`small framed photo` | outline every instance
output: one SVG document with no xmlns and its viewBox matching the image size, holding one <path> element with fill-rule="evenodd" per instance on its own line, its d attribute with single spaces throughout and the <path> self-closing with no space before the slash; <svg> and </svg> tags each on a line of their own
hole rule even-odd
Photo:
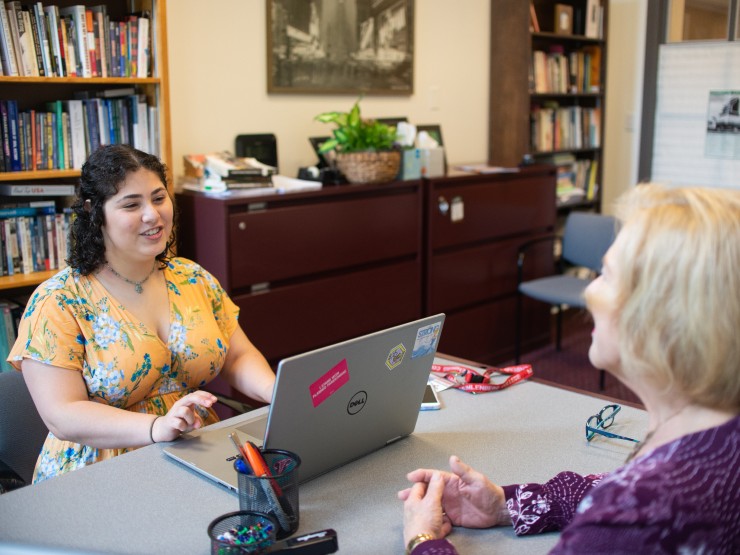
<svg viewBox="0 0 740 555">
<path fill-rule="evenodd" d="M 573 34 L 573 7 L 565 4 L 555 4 L 555 27 L 554 31 L 556 34 L 571 35 Z"/>
</svg>

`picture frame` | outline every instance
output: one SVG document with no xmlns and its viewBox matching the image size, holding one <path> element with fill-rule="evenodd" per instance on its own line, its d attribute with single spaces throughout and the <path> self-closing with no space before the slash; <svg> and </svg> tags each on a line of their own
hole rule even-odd
<svg viewBox="0 0 740 555">
<path fill-rule="evenodd" d="M 554 20 L 554 33 L 565 35 L 573 35 L 573 6 L 564 4 L 555 4 L 554 9 L 555 9 Z"/>
<path fill-rule="evenodd" d="M 267 93 L 323 94 L 413 95 L 414 45 L 414 0 L 356 0 L 352 2 L 328 2 L 297 0 L 267 0 Z"/>
</svg>

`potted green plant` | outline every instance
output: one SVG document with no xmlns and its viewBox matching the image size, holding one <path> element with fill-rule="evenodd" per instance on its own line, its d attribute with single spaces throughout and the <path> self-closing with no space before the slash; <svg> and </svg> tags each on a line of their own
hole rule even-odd
<svg viewBox="0 0 740 555">
<path fill-rule="evenodd" d="M 336 126 L 332 137 L 323 143 L 319 149 L 321 153 L 334 152 L 337 167 L 345 176 L 350 183 L 377 183 L 391 181 L 397 176 L 401 160 L 401 152 L 394 147 L 396 135 L 396 128 L 374 120 L 361 118 L 359 99 L 349 112 L 328 112 L 317 115 L 315 119 L 323 123 L 332 123 Z"/>
</svg>

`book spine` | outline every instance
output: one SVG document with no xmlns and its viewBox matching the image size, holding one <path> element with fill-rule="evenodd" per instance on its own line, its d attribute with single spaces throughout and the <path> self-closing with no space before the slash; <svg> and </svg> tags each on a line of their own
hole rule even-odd
<svg viewBox="0 0 740 555">
<path fill-rule="evenodd" d="M 10 139 L 10 131 L 8 115 L 8 105 L 6 100 L 0 100 L 0 122 L 2 138 L 2 143 L 4 163 L 3 171 L 11 171 Z"/>
<path fill-rule="evenodd" d="M 71 138 L 70 118 L 68 112 L 62 112 L 63 132 L 64 153 L 65 165 L 64 169 L 72 169 Z"/>
<path fill-rule="evenodd" d="M 70 66 L 70 62 L 68 54 L 69 50 L 66 22 L 62 19 L 57 6 L 53 6 L 56 14 L 57 28 L 59 37 L 60 51 L 61 58 L 65 74 L 65 76 L 76 76 L 76 69 L 74 66 Z"/>
<path fill-rule="evenodd" d="M 36 165 L 37 169 L 47 169 L 45 165 L 46 161 L 45 152 L 46 147 L 43 126 L 43 124 L 45 117 L 43 112 L 36 112 L 35 117 L 36 143 L 37 143 L 36 150 Z"/>
<path fill-rule="evenodd" d="M 61 45 L 59 39 L 59 30 L 57 18 L 57 6 L 50 5 L 42 8 L 45 14 L 46 28 L 51 51 L 57 75 L 61 77 L 66 75 L 63 61 Z"/>
<path fill-rule="evenodd" d="M 149 55 L 149 19 L 141 16 L 138 21 L 138 46 L 137 69 L 137 76 L 143 78 L 148 77 Z"/>
<path fill-rule="evenodd" d="M 118 34 L 120 42 L 119 47 L 119 77 L 126 77 L 127 65 L 126 58 L 127 60 L 128 44 L 128 25 L 122 21 L 118 23 L 119 27 L 119 32 Z"/>
<path fill-rule="evenodd" d="M 16 59 L 7 12 L 1 1 L 2 9 L 0 9 L 0 58 L 4 75 L 15 76 L 19 76 Z"/>
<path fill-rule="evenodd" d="M 16 11 L 20 9 L 20 3 L 16 1 L 4 2 L 7 9 L 7 15 L 12 43 L 15 56 L 16 65 L 19 76 L 29 76 L 22 54 L 20 40 L 20 34 L 18 26 L 18 17 Z M 0 6 L 3 4 L 0 1 Z"/>
<path fill-rule="evenodd" d="M 54 163 L 55 137 L 55 130 L 53 122 L 55 116 L 50 112 L 44 112 L 44 131 L 46 151 L 45 153 L 46 157 L 45 166 L 48 169 L 54 169 L 55 167 Z"/>
<path fill-rule="evenodd" d="M 118 23 L 114 21 L 109 21 L 109 44 L 110 52 L 111 76 L 116 77 L 120 77 L 119 65 L 120 51 L 120 37 Z"/>
<path fill-rule="evenodd" d="M 39 76 L 48 76 L 46 65 L 44 59 L 43 50 L 39 28 L 39 22 L 34 8 L 30 8 L 28 12 L 34 44 L 34 49 L 36 53 L 37 65 Z"/>
<path fill-rule="evenodd" d="M 91 153 L 96 151 L 100 146 L 100 134 L 98 124 L 98 117 L 97 112 L 96 99 L 91 99 L 84 101 L 83 100 L 86 111 L 86 115 L 88 124 L 87 128 L 87 132 L 89 143 L 89 152 Z"/>
<path fill-rule="evenodd" d="M 0 184 L 0 195 L 9 196 L 39 196 L 43 197 L 48 196 L 70 196 L 75 194 L 75 184 L 47 184 L 43 183 L 35 184 L 21 183 L 23 184 Z"/>
<path fill-rule="evenodd" d="M 67 59 L 67 68 L 70 76 L 81 76 L 81 69 L 79 65 L 76 52 L 77 48 L 75 33 L 74 21 L 71 17 L 65 16 L 61 18 L 61 20 Z"/>
<path fill-rule="evenodd" d="M 64 221 L 66 215 L 57 213 L 55 216 L 55 236 L 58 268 L 61 269 L 66 266 L 66 233 Z"/>
<path fill-rule="evenodd" d="M 9 226 L 6 225 L 8 220 L 6 219 L 0 219 L 0 232 L 2 240 L 2 248 L 0 251 L 0 255 L 3 260 L 3 275 L 12 275 L 13 271 L 12 262 L 12 256 L 11 256 L 8 242 L 9 240 Z"/>
<path fill-rule="evenodd" d="M 32 273 L 34 260 L 30 229 L 30 221 L 33 217 L 17 217 L 17 226 L 19 242 L 19 248 L 21 260 L 21 272 L 25 274 Z"/>
<path fill-rule="evenodd" d="M 37 21 L 37 26 L 39 34 L 43 60 L 46 76 L 57 76 L 55 62 L 51 54 L 47 23 L 42 3 L 37 1 L 33 6 Z"/>
<path fill-rule="evenodd" d="M 8 124 L 9 129 L 10 157 L 11 163 L 10 167 L 11 171 L 21 171 L 20 146 L 19 141 L 18 118 L 18 108 L 17 101 L 13 100 L 7 100 Z"/>
<path fill-rule="evenodd" d="M 100 75 L 96 61 L 95 46 L 95 40 L 93 14 L 91 10 L 85 8 L 86 36 L 86 48 L 91 70 L 92 77 L 99 77 Z"/>
<path fill-rule="evenodd" d="M 137 77 L 138 67 L 137 63 L 138 59 L 138 16 L 131 15 L 127 17 L 128 27 L 128 44 L 127 63 L 128 65 L 127 76 Z"/>
<path fill-rule="evenodd" d="M 105 5 L 92 6 L 93 18 L 93 22 L 96 51 L 96 63 L 101 77 L 108 77 L 106 58 L 107 45 L 105 28 L 106 30 L 105 19 L 107 18 Z"/>
<path fill-rule="evenodd" d="M 24 124 L 24 114 L 19 112 L 18 117 L 18 144 L 20 160 L 20 167 L 22 171 L 28 170 L 26 155 L 26 128 Z"/>
<path fill-rule="evenodd" d="M 75 55 L 78 69 L 77 70 L 78 76 L 85 77 L 92 77 L 88 47 L 87 27 L 85 9 L 84 5 L 74 5 L 68 7 L 60 8 L 60 14 L 71 19 L 74 30 Z"/>
<path fill-rule="evenodd" d="M 16 25 L 18 29 L 20 53 L 25 76 L 38 76 L 38 70 L 36 63 L 35 53 L 33 50 L 33 40 L 27 18 L 27 14 L 21 8 L 19 2 L 11 2 L 18 5 L 14 11 L 16 18 Z"/>
</svg>

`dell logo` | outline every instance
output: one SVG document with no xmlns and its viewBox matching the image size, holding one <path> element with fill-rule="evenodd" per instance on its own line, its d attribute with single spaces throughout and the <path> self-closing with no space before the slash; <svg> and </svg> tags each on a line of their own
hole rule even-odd
<svg viewBox="0 0 740 555">
<path fill-rule="evenodd" d="M 363 408 L 365 404 L 367 399 L 367 395 L 365 391 L 358 391 L 350 400 L 347 407 L 347 412 L 351 415 L 357 414 Z"/>
</svg>

